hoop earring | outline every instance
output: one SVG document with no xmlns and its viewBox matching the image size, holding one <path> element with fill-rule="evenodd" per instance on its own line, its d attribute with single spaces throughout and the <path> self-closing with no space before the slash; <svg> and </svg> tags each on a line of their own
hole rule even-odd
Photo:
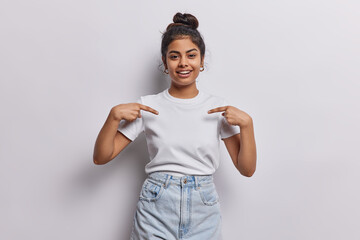
<svg viewBox="0 0 360 240">
<path fill-rule="evenodd" d="M 200 72 L 204 71 L 204 67 L 202 66 L 201 65 L 202 69 L 200 67 Z"/>
<path fill-rule="evenodd" d="M 166 68 L 163 72 L 166 74 L 169 74 L 168 68 L 167 70 Z"/>
</svg>

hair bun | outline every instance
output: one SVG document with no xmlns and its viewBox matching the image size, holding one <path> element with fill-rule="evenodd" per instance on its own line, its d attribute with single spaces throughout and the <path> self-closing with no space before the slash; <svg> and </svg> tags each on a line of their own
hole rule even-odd
<svg viewBox="0 0 360 240">
<path fill-rule="evenodd" d="M 183 14 L 179 12 L 175 14 L 173 18 L 174 25 L 186 25 L 194 29 L 197 29 L 199 25 L 197 18 L 191 14 L 185 13 Z"/>
</svg>

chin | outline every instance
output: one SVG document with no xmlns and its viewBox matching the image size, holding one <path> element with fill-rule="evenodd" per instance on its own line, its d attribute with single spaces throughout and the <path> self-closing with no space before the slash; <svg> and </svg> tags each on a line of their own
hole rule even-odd
<svg viewBox="0 0 360 240">
<path fill-rule="evenodd" d="M 172 80 L 172 82 L 178 85 L 184 85 L 182 86 L 190 85 L 196 82 L 195 80 L 183 80 L 179 79 L 181 80 L 175 79 L 177 80 Z"/>
</svg>

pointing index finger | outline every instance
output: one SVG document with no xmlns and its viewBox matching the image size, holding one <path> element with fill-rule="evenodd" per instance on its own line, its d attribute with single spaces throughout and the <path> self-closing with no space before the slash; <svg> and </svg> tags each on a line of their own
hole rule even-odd
<svg viewBox="0 0 360 240">
<path fill-rule="evenodd" d="M 208 111 L 208 113 L 221 112 L 226 110 L 227 108 L 227 106 L 224 106 L 220 107 L 214 108 Z"/>
<path fill-rule="evenodd" d="M 158 111 L 148 106 L 142 104 L 138 104 L 140 105 L 140 109 L 143 110 L 153 113 L 158 115 L 160 113 Z"/>
</svg>

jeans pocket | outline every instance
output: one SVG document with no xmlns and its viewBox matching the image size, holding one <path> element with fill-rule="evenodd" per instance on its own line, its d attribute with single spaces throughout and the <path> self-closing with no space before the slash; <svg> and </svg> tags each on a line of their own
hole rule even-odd
<svg viewBox="0 0 360 240">
<path fill-rule="evenodd" d="M 216 190 L 215 184 L 213 183 L 208 183 L 210 184 L 202 185 L 200 186 L 198 190 L 199 193 L 202 201 L 205 205 L 211 206 L 219 202 L 219 196 Z"/>
<path fill-rule="evenodd" d="M 144 181 L 140 195 L 140 200 L 144 200 L 149 202 L 151 201 L 153 202 L 158 200 L 161 196 L 164 191 L 164 187 L 162 183 L 158 182 L 157 181 L 153 179 L 148 178 Z"/>
</svg>

